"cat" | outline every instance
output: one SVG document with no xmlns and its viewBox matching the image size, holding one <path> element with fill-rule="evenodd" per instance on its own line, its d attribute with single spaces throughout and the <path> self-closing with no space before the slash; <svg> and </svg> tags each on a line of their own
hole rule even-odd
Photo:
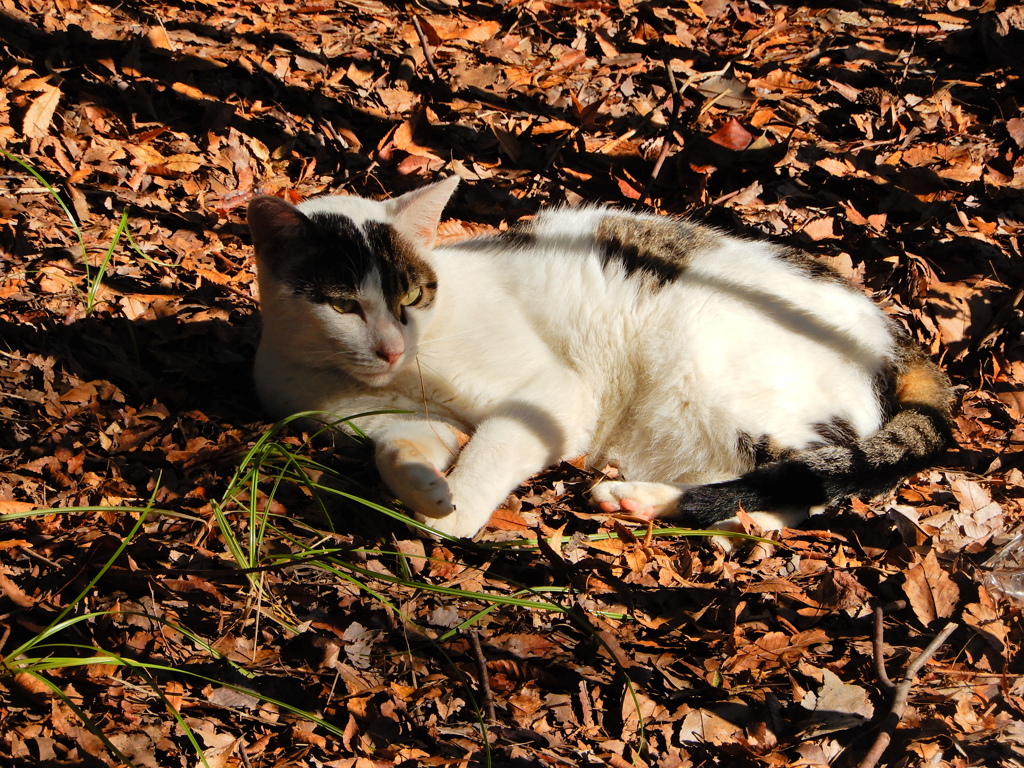
<svg viewBox="0 0 1024 768">
<path fill-rule="evenodd" d="M 263 331 L 255 363 L 256 387 L 266 408 L 277 418 L 303 411 L 323 411 L 342 417 L 376 411 L 357 420 L 357 428 L 372 440 L 379 474 L 394 496 L 437 532 L 472 538 L 511 491 L 536 472 L 565 458 L 585 455 L 594 467 L 617 459 L 624 480 L 599 482 L 590 492 L 597 509 L 646 518 L 674 517 L 698 529 L 729 524 L 742 508 L 765 530 L 791 524 L 813 509 L 848 497 L 880 495 L 935 461 L 950 440 L 950 387 L 943 373 L 875 304 L 832 269 L 799 250 L 735 237 L 684 219 L 591 206 L 550 209 L 504 232 L 434 248 L 440 218 L 459 181 L 454 176 L 384 202 L 342 195 L 313 198 L 296 206 L 267 195 L 250 201 L 247 217 L 256 251 Z"/>
</svg>

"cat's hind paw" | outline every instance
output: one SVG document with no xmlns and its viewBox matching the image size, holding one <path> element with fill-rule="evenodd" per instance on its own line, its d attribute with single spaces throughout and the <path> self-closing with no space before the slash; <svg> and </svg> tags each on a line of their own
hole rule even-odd
<svg viewBox="0 0 1024 768">
<path fill-rule="evenodd" d="M 663 483 L 649 482 L 607 481 L 599 484 L 590 491 L 591 502 L 605 513 L 625 513 L 649 520 L 672 514 L 676 509 L 680 497 L 686 487 Z"/>
</svg>

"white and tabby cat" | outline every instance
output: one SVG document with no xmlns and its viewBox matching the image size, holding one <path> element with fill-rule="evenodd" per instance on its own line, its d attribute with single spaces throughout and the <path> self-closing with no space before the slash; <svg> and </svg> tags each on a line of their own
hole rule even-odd
<svg viewBox="0 0 1024 768">
<path fill-rule="evenodd" d="M 645 517 L 675 516 L 698 528 L 720 523 L 743 509 L 769 529 L 850 495 L 877 495 L 935 459 L 947 442 L 950 392 L 945 378 L 872 302 L 831 270 L 800 251 L 731 237 L 687 221 L 597 207 L 549 210 L 508 232 L 434 248 L 439 218 L 458 181 L 453 177 L 386 202 L 332 195 L 293 206 L 273 197 L 252 200 L 247 214 L 256 250 L 264 329 L 254 373 L 265 406 L 277 417 L 313 409 L 344 416 L 392 408 L 414 412 L 363 417 L 357 424 L 375 443 L 377 467 L 390 490 L 421 519 L 442 532 L 467 538 L 477 533 L 511 490 L 533 474 L 560 459 L 586 454 L 595 466 L 617 459 L 626 481 L 599 483 L 591 495 L 604 512 L 625 511 Z M 455 431 L 471 436 L 461 449 Z"/>
</svg>

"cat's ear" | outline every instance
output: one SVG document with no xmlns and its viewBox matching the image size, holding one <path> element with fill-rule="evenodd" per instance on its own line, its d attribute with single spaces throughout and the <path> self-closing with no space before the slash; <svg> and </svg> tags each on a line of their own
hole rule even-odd
<svg viewBox="0 0 1024 768">
<path fill-rule="evenodd" d="M 420 188 L 389 201 L 393 218 L 393 225 L 397 230 L 414 239 L 416 243 L 427 249 L 431 249 L 435 243 L 439 222 L 444 209 L 459 182 L 459 176 L 452 176 L 442 181 Z"/>
<path fill-rule="evenodd" d="M 279 198 L 268 196 L 263 196 L 252 199 L 247 207 L 247 221 L 252 237 L 254 247 L 260 260 L 275 270 L 292 254 L 302 250 L 296 246 L 305 239 L 308 231 L 308 219 L 298 208 Z"/>
</svg>

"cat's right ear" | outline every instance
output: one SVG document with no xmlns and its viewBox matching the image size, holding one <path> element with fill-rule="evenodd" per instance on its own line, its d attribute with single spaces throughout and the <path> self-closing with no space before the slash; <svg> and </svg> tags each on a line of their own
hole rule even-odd
<svg viewBox="0 0 1024 768">
<path fill-rule="evenodd" d="M 269 196 L 260 196 L 249 202 L 247 210 L 247 221 L 252 237 L 254 247 L 260 261 L 275 271 L 293 254 L 302 250 L 300 244 L 306 239 L 309 222 L 305 215 L 294 206 L 280 198 Z"/>
<path fill-rule="evenodd" d="M 391 200 L 386 203 L 391 209 L 395 228 L 409 236 L 419 245 L 428 250 L 432 249 L 436 240 L 439 222 L 444 209 L 459 183 L 459 177 L 454 175 L 439 182 L 425 186 Z"/>
</svg>

